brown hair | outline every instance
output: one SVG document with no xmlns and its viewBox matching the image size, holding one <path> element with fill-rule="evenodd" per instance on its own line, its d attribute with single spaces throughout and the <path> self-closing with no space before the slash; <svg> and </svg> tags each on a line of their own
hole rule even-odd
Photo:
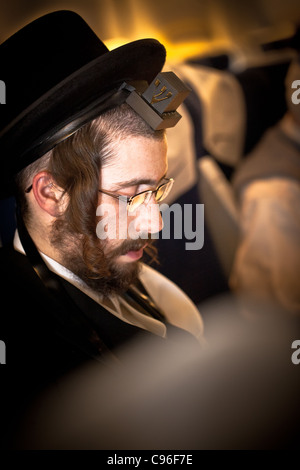
<svg viewBox="0 0 300 470">
<path fill-rule="evenodd" d="M 126 103 L 105 113 L 84 126 L 66 140 L 62 142 L 38 160 L 27 167 L 19 173 L 16 179 L 18 194 L 18 200 L 25 223 L 29 225 L 34 222 L 26 201 L 25 190 L 30 185 L 35 174 L 42 170 L 47 170 L 52 176 L 56 184 L 67 192 L 69 197 L 69 202 L 63 217 L 57 219 L 53 226 L 54 238 L 58 241 L 61 233 L 67 228 L 68 232 L 81 237 L 83 258 L 89 270 L 99 272 L 99 265 L 103 264 L 104 257 L 96 233 L 96 210 L 98 202 L 98 195 L 101 167 L 105 166 L 114 155 L 114 147 L 118 141 L 132 136 L 136 137 L 140 136 L 160 140 L 164 139 L 164 131 L 153 131 L 148 124 L 133 111 Z"/>
</svg>

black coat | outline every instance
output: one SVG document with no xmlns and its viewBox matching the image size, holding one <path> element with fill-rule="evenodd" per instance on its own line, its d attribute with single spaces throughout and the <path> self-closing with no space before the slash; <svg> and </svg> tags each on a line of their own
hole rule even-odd
<svg viewBox="0 0 300 470">
<path fill-rule="evenodd" d="M 141 329 L 123 322 L 66 281 L 61 281 L 67 293 L 62 299 L 46 288 L 25 256 L 12 249 L 2 248 L 0 252 L 1 300 L 0 325 L 0 339 L 6 344 L 6 365 L 1 366 L 1 403 L 3 404 L 1 414 L 1 427 L 5 435 L 1 440 L 3 446 L 4 438 L 10 435 L 23 412 L 28 406 L 43 391 L 70 372 L 91 361 L 98 361 L 101 366 L 107 366 L 118 354 L 118 348 L 130 340 L 142 335 L 146 336 L 153 335 Z"/>
</svg>

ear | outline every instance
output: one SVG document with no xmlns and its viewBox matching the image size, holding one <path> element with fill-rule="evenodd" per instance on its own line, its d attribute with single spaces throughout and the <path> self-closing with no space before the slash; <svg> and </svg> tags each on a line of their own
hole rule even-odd
<svg viewBox="0 0 300 470">
<path fill-rule="evenodd" d="M 34 176 L 32 186 L 32 191 L 35 199 L 40 208 L 46 212 L 50 215 L 54 217 L 58 217 L 62 215 L 65 209 L 67 196 L 63 189 L 56 185 L 51 174 L 46 171 L 41 171 Z"/>
</svg>

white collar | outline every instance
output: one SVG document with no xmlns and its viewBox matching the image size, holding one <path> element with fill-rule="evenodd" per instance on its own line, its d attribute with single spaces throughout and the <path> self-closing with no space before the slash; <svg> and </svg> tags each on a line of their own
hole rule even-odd
<svg viewBox="0 0 300 470">
<path fill-rule="evenodd" d="M 109 298 L 109 304 L 105 300 L 102 294 L 88 287 L 81 279 L 68 269 L 40 251 L 40 254 L 45 263 L 50 270 L 64 279 L 87 295 L 99 304 L 105 307 L 109 312 L 126 322 L 144 329 L 151 331 L 157 335 L 165 337 L 166 333 L 166 328 L 163 323 L 138 311 L 119 295 L 111 295 Z M 25 251 L 23 247 L 17 230 L 16 230 L 13 243 L 15 250 L 25 255 L 26 255 Z"/>
<path fill-rule="evenodd" d="M 203 338 L 203 322 L 200 314 L 197 308 L 188 296 L 175 284 L 163 275 L 149 266 L 142 263 L 142 267 L 140 275 L 140 279 L 156 303 L 163 311 L 168 322 L 180 328 L 187 330 L 200 340 Z M 115 308 L 108 307 L 103 300 L 103 296 L 90 288 L 78 277 L 68 269 L 46 255 L 40 252 L 42 257 L 49 269 L 79 289 L 98 303 L 105 306 L 106 309 L 116 316 L 124 321 L 164 337 L 166 334 L 166 328 L 164 324 L 157 320 L 141 313 L 128 304 L 121 296 L 111 296 L 110 299 Z M 19 236 L 18 231 L 16 231 L 14 239 L 14 248 L 21 253 L 25 255 Z"/>
</svg>

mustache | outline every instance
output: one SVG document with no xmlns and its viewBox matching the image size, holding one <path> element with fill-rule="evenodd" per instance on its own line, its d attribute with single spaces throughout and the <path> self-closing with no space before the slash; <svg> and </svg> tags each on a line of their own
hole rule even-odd
<svg viewBox="0 0 300 470">
<path fill-rule="evenodd" d="M 143 248 L 148 247 L 153 244 L 154 240 L 152 239 L 151 238 L 151 233 L 143 238 L 139 238 L 135 240 L 124 240 L 124 241 L 120 246 L 116 248 L 109 254 L 109 259 L 124 255 L 130 251 L 138 251 Z"/>
</svg>

